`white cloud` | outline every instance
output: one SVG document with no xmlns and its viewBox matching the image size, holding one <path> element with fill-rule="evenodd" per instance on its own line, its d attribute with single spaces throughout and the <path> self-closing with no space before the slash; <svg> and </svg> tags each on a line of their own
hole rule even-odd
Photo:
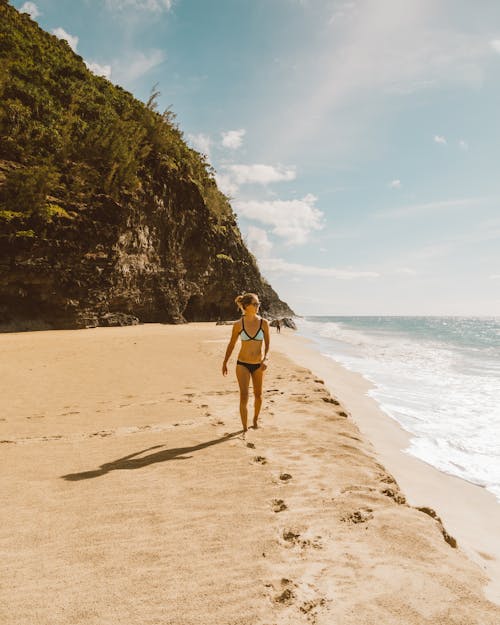
<svg viewBox="0 0 500 625">
<path fill-rule="evenodd" d="M 269 239 L 266 231 L 260 228 L 253 226 L 248 226 L 246 241 L 249 248 L 258 259 L 268 257 L 272 247 L 272 243 Z"/>
<path fill-rule="evenodd" d="M 495 52 L 500 53 L 500 39 L 498 39 L 490 41 L 490 45 L 493 49 Z"/>
<path fill-rule="evenodd" d="M 231 165 L 224 167 L 236 185 L 254 183 L 263 185 L 275 182 L 290 181 L 296 179 L 296 173 L 294 169 L 288 169 L 281 167 L 275 167 L 270 165 L 258 164 L 250 165 Z"/>
<path fill-rule="evenodd" d="M 446 209 L 473 206 L 486 202 L 489 199 L 485 197 L 473 197 L 471 198 L 465 198 L 448 200 L 444 200 L 418 204 L 410 205 L 394 209 L 390 209 L 376 213 L 376 217 L 400 217 L 409 215 L 429 212 L 433 212 Z"/>
<path fill-rule="evenodd" d="M 128 9 L 143 10 L 154 12 L 170 11 L 173 4 L 173 0 L 105 0 L 105 6 L 111 10 L 124 10 Z"/>
<path fill-rule="evenodd" d="M 500 280 L 500 274 L 493 274 L 489 276 L 490 279 L 495 280 Z"/>
<path fill-rule="evenodd" d="M 24 3 L 20 9 L 20 12 L 29 14 L 32 19 L 35 20 L 38 16 L 42 15 L 41 14 L 36 4 L 33 2 L 29 1 Z"/>
<path fill-rule="evenodd" d="M 447 143 L 447 141 L 445 137 L 440 135 L 435 135 L 434 138 L 434 142 L 439 144 L 443 144 L 446 145 Z"/>
<path fill-rule="evenodd" d="M 240 129 L 238 130 L 232 130 L 225 132 L 221 132 L 222 138 L 222 145 L 227 148 L 234 149 L 240 148 L 243 142 L 243 138 L 246 133 L 246 129 Z"/>
<path fill-rule="evenodd" d="M 153 49 L 145 53 L 141 51 L 132 51 L 112 63 L 113 71 L 114 81 L 120 84 L 128 85 L 165 61 L 166 57 L 165 53 L 159 49 Z"/>
<path fill-rule="evenodd" d="M 460 139 L 458 143 L 459 147 L 463 150 L 468 152 L 469 146 L 468 142 L 462 139 Z"/>
<path fill-rule="evenodd" d="M 209 136 L 203 133 L 195 134 L 188 134 L 188 140 L 197 151 L 200 152 L 210 158 L 211 140 Z"/>
<path fill-rule="evenodd" d="M 252 220 L 271 226 L 273 234 L 285 240 L 286 244 L 293 245 L 304 244 L 312 231 L 323 229 L 323 213 L 314 206 L 317 199 L 314 195 L 308 194 L 303 199 L 289 200 L 257 201 L 235 201 L 235 209 L 238 214 Z"/>
<path fill-rule="evenodd" d="M 91 62 L 84 60 L 87 67 L 90 71 L 99 76 L 102 76 L 109 79 L 111 75 L 111 65 L 101 65 L 95 62 Z"/>
<path fill-rule="evenodd" d="M 397 188 L 401 188 L 402 185 L 400 180 L 398 179 L 394 179 L 396 180 L 392 180 L 389 184 L 389 187 L 394 189 Z"/>
<path fill-rule="evenodd" d="M 380 276 L 378 272 L 364 271 L 358 271 L 347 269 L 328 268 L 311 266 L 295 263 L 291 263 L 279 258 L 266 258 L 261 260 L 259 264 L 262 270 L 271 273 L 277 273 L 298 276 L 330 277 L 345 280 L 360 278 L 376 278 Z"/>
<path fill-rule="evenodd" d="M 63 28 L 59 27 L 52 30 L 52 34 L 53 34 L 59 38 L 64 40 L 68 43 L 72 50 L 76 53 L 79 39 L 79 37 L 67 33 Z"/>
</svg>

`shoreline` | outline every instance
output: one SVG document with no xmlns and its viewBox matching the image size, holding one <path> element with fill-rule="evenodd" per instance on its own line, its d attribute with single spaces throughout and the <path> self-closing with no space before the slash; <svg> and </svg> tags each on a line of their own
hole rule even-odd
<svg viewBox="0 0 500 625">
<path fill-rule="evenodd" d="M 382 421 L 368 411 L 365 380 L 337 369 L 290 330 L 271 337 L 271 362 L 264 386 L 264 406 L 259 428 L 242 435 L 235 372 L 236 352 L 232 354 L 227 378 L 221 375 L 221 364 L 231 329 L 206 322 L 179 326 L 151 325 L 0 335 L 0 376 L 5 386 L 0 401 L 0 487 L 5 497 L 0 516 L 0 541 L 4 551 L 0 564 L 0 624 L 30 625 L 37 622 L 55 625 L 114 625 L 118 622 L 181 625 L 332 625 L 393 625 L 438 622 L 442 625 L 498 625 L 500 608 L 483 595 L 488 576 L 460 549 L 452 548 L 439 521 L 408 503 L 389 467 L 355 418 L 359 411 L 376 424 Z M 333 396 L 325 385 L 334 367 Z"/>
<path fill-rule="evenodd" d="M 500 526 L 500 504 L 494 494 L 479 486 L 457 477 L 445 473 L 404 451 L 412 437 L 398 422 L 385 412 L 377 401 L 368 392 L 376 386 L 360 373 L 350 370 L 330 356 L 322 354 L 313 341 L 299 335 L 286 334 L 286 345 L 281 345 L 283 351 L 299 364 L 310 369 L 317 375 L 323 378 L 329 391 L 341 400 L 362 432 L 373 445 L 382 463 L 394 476 L 412 506 L 433 508 L 441 519 L 446 530 L 457 540 L 459 548 L 491 578 L 484 590 L 487 599 L 500 605 L 500 536 L 497 531 Z"/>
</svg>

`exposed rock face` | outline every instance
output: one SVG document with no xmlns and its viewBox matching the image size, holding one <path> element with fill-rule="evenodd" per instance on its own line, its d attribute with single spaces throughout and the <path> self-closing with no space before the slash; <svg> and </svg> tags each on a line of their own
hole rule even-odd
<svg viewBox="0 0 500 625">
<path fill-rule="evenodd" d="M 253 257 L 245 247 L 233 216 L 228 216 L 224 223 L 215 221 L 195 184 L 170 177 L 163 178 L 155 193 L 120 204 L 107 195 L 96 195 L 90 205 L 72 205 L 58 201 L 70 216 L 59 216 L 43 226 L 43 233 L 35 237 L 19 236 L 20 225 L 14 219 L 3 225 L 0 253 L 0 325 L 9 330 L 41 327 L 72 328 L 151 322 L 175 323 L 237 317 L 234 299 L 240 292 L 253 291 L 260 295 L 264 314 L 271 316 L 289 316 L 294 314 L 262 278 Z"/>
<path fill-rule="evenodd" d="M 212 169 L 203 156 L 187 145 L 171 111 L 158 112 L 156 92 L 145 105 L 120 87 L 92 74 L 65 42 L 42 30 L 28 15 L 17 12 L 6 0 L 0 0 L 0 330 L 51 328 L 75 328 L 143 322 L 175 323 L 237 317 L 234 297 L 247 290 L 258 294 L 262 302 L 262 312 L 270 317 L 285 317 L 293 314 L 261 276 L 253 256 L 244 245 L 229 201 L 217 188 Z"/>
</svg>

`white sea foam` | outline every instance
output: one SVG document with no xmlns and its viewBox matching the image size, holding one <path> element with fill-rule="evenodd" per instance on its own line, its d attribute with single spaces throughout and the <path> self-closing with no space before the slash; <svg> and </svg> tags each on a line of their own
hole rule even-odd
<svg viewBox="0 0 500 625">
<path fill-rule="evenodd" d="M 322 352 L 369 379 L 376 386 L 370 392 L 384 410 L 412 435 L 407 452 L 446 472 L 484 487 L 494 493 L 500 501 L 500 345 L 498 334 L 500 322 L 473 319 L 402 318 L 324 318 L 307 318 L 299 322 L 299 332 L 315 341 Z"/>
</svg>

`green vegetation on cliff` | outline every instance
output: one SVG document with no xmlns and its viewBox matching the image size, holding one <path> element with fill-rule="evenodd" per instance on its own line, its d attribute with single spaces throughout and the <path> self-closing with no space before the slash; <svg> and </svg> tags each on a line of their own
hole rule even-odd
<svg viewBox="0 0 500 625">
<path fill-rule="evenodd" d="M 27 217 L 34 213 L 39 217 L 48 217 L 46 206 L 48 194 L 74 202 L 84 202 L 95 193 L 104 193 L 118 200 L 140 193 L 147 181 L 174 171 L 176 176 L 193 181 L 199 188 L 215 217 L 226 215 L 231 212 L 227 199 L 216 187 L 211 168 L 202 155 L 187 146 L 170 110 L 159 113 L 156 105 L 158 93 L 154 93 L 147 104 L 143 104 L 126 91 L 89 71 L 82 58 L 74 53 L 66 42 L 43 31 L 25 14 L 18 13 L 4 0 L 0 0 L 0 158 L 24 166 L 4 172 L 6 179 L 0 190 L 0 198 L 4 211 L 20 213 Z"/>
</svg>

